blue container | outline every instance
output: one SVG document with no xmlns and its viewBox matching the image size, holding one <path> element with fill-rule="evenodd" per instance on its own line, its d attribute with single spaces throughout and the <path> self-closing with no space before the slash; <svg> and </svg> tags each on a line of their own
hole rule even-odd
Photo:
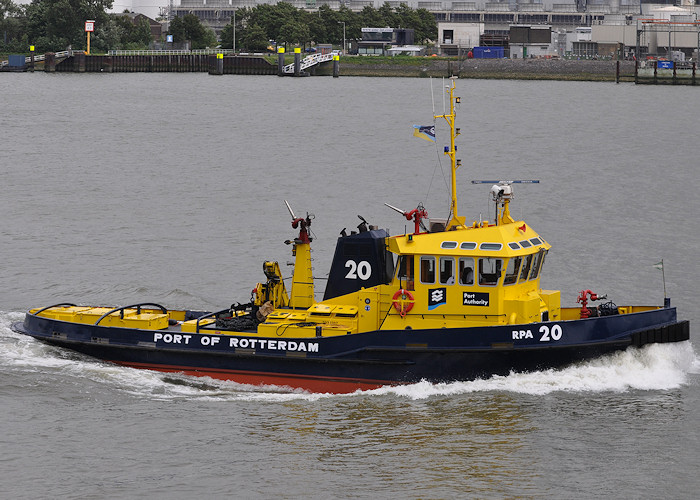
<svg viewBox="0 0 700 500">
<path fill-rule="evenodd" d="M 474 58 L 504 58 L 504 47 L 474 47 L 472 50 Z"/>
<path fill-rule="evenodd" d="M 25 56 L 23 55 L 9 55 L 8 60 L 8 65 L 11 67 L 24 67 L 25 65 Z"/>
</svg>

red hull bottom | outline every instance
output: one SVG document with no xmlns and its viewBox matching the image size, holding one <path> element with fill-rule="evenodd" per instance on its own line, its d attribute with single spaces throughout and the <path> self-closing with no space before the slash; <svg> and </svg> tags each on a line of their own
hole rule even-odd
<svg viewBox="0 0 700 500">
<path fill-rule="evenodd" d="M 202 369 L 183 366 L 117 361 L 110 361 L 116 364 L 129 367 L 171 373 L 180 373 L 191 376 L 210 377 L 216 379 L 256 386 L 263 386 L 267 385 L 289 387 L 295 389 L 300 389 L 315 393 L 347 394 L 360 390 L 372 390 L 388 384 L 369 380 L 365 381 L 347 380 L 335 378 L 321 378 L 261 372 L 242 372 L 231 370 Z"/>
</svg>

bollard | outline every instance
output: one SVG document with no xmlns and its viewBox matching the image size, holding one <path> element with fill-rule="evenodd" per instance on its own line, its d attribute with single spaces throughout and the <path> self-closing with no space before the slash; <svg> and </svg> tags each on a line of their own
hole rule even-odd
<svg viewBox="0 0 700 500">
<path fill-rule="evenodd" d="M 74 72 L 84 73 L 86 70 L 86 65 L 85 67 L 86 61 L 85 54 L 83 51 L 74 53 Z"/>
<path fill-rule="evenodd" d="M 284 53 L 285 51 L 284 47 L 278 47 L 278 76 L 284 76 Z"/>
<path fill-rule="evenodd" d="M 692 85 L 696 85 L 696 63 L 697 62 L 693 61 L 692 66 Z"/>
<path fill-rule="evenodd" d="M 338 56 L 337 54 L 333 56 L 333 77 L 338 79 L 339 75 L 339 54 Z"/>
<path fill-rule="evenodd" d="M 674 60 L 673 65 L 672 83 L 675 84 L 673 85 L 677 84 L 677 74 L 676 70 L 677 66 L 677 64 Z"/>
<path fill-rule="evenodd" d="M 296 77 L 300 76 L 301 68 L 300 70 L 301 63 L 300 65 L 301 59 L 301 48 L 297 47 L 295 48 L 294 49 L 294 76 Z"/>
<path fill-rule="evenodd" d="M 56 71 L 56 64 L 55 53 L 51 52 L 45 54 L 45 59 L 44 68 L 45 72 L 50 72 L 52 73 Z"/>
</svg>

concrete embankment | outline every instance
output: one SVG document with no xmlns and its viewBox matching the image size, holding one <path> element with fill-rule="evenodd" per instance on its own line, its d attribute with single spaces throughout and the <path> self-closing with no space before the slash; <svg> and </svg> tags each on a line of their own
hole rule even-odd
<svg viewBox="0 0 700 500">
<path fill-rule="evenodd" d="M 618 61 L 539 59 L 469 59 L 465 60 L 425 57 L 407 57 L 385 58 L 347 56 L 340 59 L 339 76 L 401 77 L 441 77 L 457 75 L 461 78 L 600 81 L 615 81 L 618 69 Z M 88 55 L 79 52 L 69 57 L 58 60 L 53 53 L 46 54 L 46 61 L 36 62 L 36 70 L 67 72 L 209 72 L 213 74 L 260 74 L 277 75 L 278 68 L 272 57 L 252 56 L 223 57 L 221 68 L 217 69 L 215 55 L 187 54 L 115 56 Z M 620 81 L 634 81 L 635 61 L 620 61 Z M 313 75 L 333 75 L 333 63 L 324 63 L 308 70 Z"/>
<path fill-rule="evenodd" d="M 453 60 L 420 58 L 410 63 L 405 61 L 398 63 L 379 62 L 375 64 L 346 56 L 340 60 L 340 76 L 347 76 L 441 77 L 453 74 L 463 78 L 551 80 L 612 81 L 616 80 L 617 61 L 577 60 L 535 59 L 485 59 Z M 620 61 L 620 80 L 630 81 L 634 79 L 634 61 Z"/>
</svg>

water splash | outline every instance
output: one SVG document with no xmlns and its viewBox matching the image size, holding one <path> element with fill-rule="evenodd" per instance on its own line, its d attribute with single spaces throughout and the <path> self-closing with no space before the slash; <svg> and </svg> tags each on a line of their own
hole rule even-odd
<svg viewBox="0 0 700 500">
<path fill-rule="evenodd" d="M 528 373 L 513 373 L 507 376 L 497 376 L 484 380 L 438 384 L 423 382 L 407 386 L 381 388 L 371 392 L 378 394 L 394 394 L 414 399 L 422 399 L 439 395 L 455 395 L 482 392 L 497 391 L 536 395 L 545 395 L 556 391 L 571 392 L 624 392 L 630 390 L 642 390 L 649 391 L 674 389 L 686 384 L 688 373 L 693 373 L 693 367 L 700 364 L 689 341 L 675 344 L 651 344 L 640 349 L 633 348 L 561 369 L 553 369 Z"/>
<path fill-rule="evenodd" d="M 176 399 L 224 401 L 241 400 L 279 402 L 294 400 L 306 400 L 313 401 L 325 398 L 382 397 L 388 395 L 417 400 L 440 396 L 450 396 L 486 392 L 508 392 L 535 395 L 544 395 L 554 392 L 623 392 L 633 390 L 653 391 L 675 389 L 687 383 L 689 374 L 700 374 L 700 363 L 690 342 L 671 344 L 653 344 L 616 353 L 561 369 L 526 373 L 518 373 L 481 380 L 447 383 L 431 383 L 424 381 L 411 385 L 387 387 L 344 395 L 314 394 L 279 386 L 254 386 L 202 377 L 194 377 L 126 368 L 47 345 L 11 331 L 10 324 L 23 319 L 23 313 L 0 312 L 0 362 L 11 369 L 35 372 L 53 372 L 65 376 L 89 379 L 139 397 L 163 399 Z"/>
</svg>

